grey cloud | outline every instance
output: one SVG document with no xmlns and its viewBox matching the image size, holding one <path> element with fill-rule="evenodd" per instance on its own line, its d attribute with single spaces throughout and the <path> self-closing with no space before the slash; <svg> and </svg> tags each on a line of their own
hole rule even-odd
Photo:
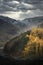
<svg viewBox="0 0 43 65">
<path fill-rule="evenodd" d="M 2 0 L 5 2 L 14 1 L 12 0 Z"/>
<path fill-rule="evenodd" d="M 1 12 L 6 11 L 12 11 L 12 8 L 7 5 L 3 5 L 0 7 L 0 11 L 3 11 Z"/>
<path fill-rule="evenodd" d="M 38 16 L 43 16 L 43 11 L 41 11 L 38 9 L 36 10 L 30 10 L 30 12 L 27 12 L 29 11 L 22 13 L 24 14 L 20 14 L 20 18 L 24 18 L 22 19 L 29 17 L 27 18 Z"/>
<path fill-rule="evenodd" d="M 24 1 L 22 2 L 32 3 L 36 3 L 42 1 L 43 1 L 43 0 L 17 0 L 18 1 L 20 2 Z"/>
<path fill-rule="evenodd" d="M 11 11 L 12 12 L 20 12 L 21 11 L 23 13 L 20 13 L 20 18 L 23 18 L 24 16 L 24 18 L 33 16 L 38 15 L 43 15 L 43 0 L 0 0 L 0 13 L 5 13 L 6 15 L 6 13 Z M 30 13 L 26 13 L 29 11 L 30 9 Z"/>
<path fill-rule="evenodd" d="M 35 4 L 35 8 L 36 7 L 40 9 L 43 10 L 43 2 L 38 3 L 40 4 Z"/>
<path fill-rule="evenodd" d="M 0 6 L 0 11 L 4 12 L 5 11 L 15 11 L 13 12 L 17 11 L 21 10 L 21 11 L 34 10 L 37 8 L 35 7 L 31 4 L 30 3 L 31 6 L 29 6 L 29 3 L 28 6 L 24 4 L 26 4 L 27 3 L 22 4 L 24 3 L 19 3 L 17 0 L 18 4 L 17 2 L 16 4 L 14 0 L 5 0 L 7 1 L 4 0 L 0 2 L 2 2 L 2 5 L 0 5 L 1 7 Z M 34 7 L 31 7 L 32 5 Z M 1 10 L 1 8 L 2 8 L 2 9 Z"/>
<path fill-rule="evenodd" d="M 0 12 L 4 12 L 5 11 L 6 12 L 6 11 L 14 11 L 15 13 L 16 11 L 20 11 L 21 10 L 21 11 L 27 11 L 27 10 L 36 10 L 36 9 L 40 9 L 43 10 L 43 3 L 42 0 L 0 0 Z M 30 4 L 31 6 L 29 6 L 29 4 L 27 2 L 39 2 L 38 4 Z M 15 1 L 17 1 L 18 3 L 15 3 Z M 25 4 L 27 3 L 28 4 L 28 6 L 26 5 Z M 23 4 L 23 2 L 26 2 L 26 3 Z M 22 2 L 20 3 L 20 2 Z M 32 6 L 34 6 L 32 7 Z"/>
</svg>

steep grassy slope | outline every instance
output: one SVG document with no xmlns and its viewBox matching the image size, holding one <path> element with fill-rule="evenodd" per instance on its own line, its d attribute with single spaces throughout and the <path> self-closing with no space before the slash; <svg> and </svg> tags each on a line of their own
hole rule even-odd
<svg viewBox="0 0 43 65">
<path fill-rule="evenodd" d="M 5 46 L 4 51 L 6 53 L 10 56 L 14 58 L 29 58 L 30 59 L 39 58 L 43 57 L 43 28 L 33 28 L 32 30 L 20 35 L 21 36 L 19 36 L 15 38 L 14 38 L 8 42 L 7 43 Z"/>
<path fill-rule="evenodd" d="M 8 40 L 13 36 L 16 34 L 17 34 L 17 32 L 19 29 L 15 26 L 12 25 L 12 24 L 1 19 L 0 20 L 0 47 L 3 46 L 4 46 L 4 45 L 7 41 Z"/>
</svg>

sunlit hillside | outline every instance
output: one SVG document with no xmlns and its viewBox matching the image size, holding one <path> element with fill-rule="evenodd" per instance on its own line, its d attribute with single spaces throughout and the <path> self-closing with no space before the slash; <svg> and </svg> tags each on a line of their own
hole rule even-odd
<svg viewBox="0 0 43 65">
<path fill-rule="evenodd" d="M 26 37 L 29 37 L 29 41 L 28 41 L 26 46 L 25 47 L 23 51 L 23 55 L 26 56 L 28 55 L 29 56 L 33 55 L 35 58 L 37 56 L 38 57 L 43 55 L 43 28 L 33 28 L 31 31 L 30 35 L 27 34 Z"/>
<path fill-rule="evenodd" d="M 20 36 L 17 37 L 8 42 L 5 46 L 4 51 L 10 54 L 10 56 L 22 58 L 30 58 L 28 59 L 32 58 L 36 58 L 43 57 L 43 28 L 33 28 L 32 30 L 20 35 Z"/>
</svg>

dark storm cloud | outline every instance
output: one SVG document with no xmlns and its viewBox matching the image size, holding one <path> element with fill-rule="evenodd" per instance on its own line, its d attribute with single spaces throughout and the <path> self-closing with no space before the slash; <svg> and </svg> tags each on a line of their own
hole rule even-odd
<svg viewBox="0 0 43 65">
<path fill-rule="evenodd" d="M 20 11 L 32 10 L 36 9 L 37 8 L 32 5 L 27 4 L 22 2 L 23 3 L 21 3 L 17 1 L 10 1 L 8 2 L 4 2 L 4 4 L 8 5 L 8 6 L 13 8 L 13 11 L 17 11 L 22 10 Z"/>
<path fill-rule="evenodd" d="M 23 2 L 21 1 L 28 3 L 38 3 L 42 1 L 43 1 L 43 0 L 15 0 L 21 2 Z"/>
<path fill-rule="evenodd" d="M 37 16 L 40 15 L 38 16 L 43 15 L 43 0 L 0 0 L 0 15 L 3 15 L 8 16 L 14 18 L 15 16 L 16 19 L 21 19 L 33 16 Z M 18 17 L 19 18 L 17 18 L 17 17 Z"/>
<path fill-rule="evenodd" d="M 0 12 L 4 12 L 5 10 L 5 12 L 10 11 L 15 11 L 13 12 L 17 11 L 21 11 L 19 10 L 23 11 L 32 10 L 39 9 L 43 10 L 43 1 L 41 0 L 0 0 Z M 30 4 L 28 3 L 33 3 L 34 2 L 38 2 L 38 4 Z"/>
</svg>

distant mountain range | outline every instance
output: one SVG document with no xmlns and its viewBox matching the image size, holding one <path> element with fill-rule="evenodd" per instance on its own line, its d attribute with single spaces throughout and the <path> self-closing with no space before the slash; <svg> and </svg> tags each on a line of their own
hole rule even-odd
<svg viewBox="0 0 43 65">
<path fill-rule="evenodd" d="M 4 42 L 5 43 L 13 37 L 17 35 L 27 31 L 33 27 L 37 27 L 39 24 L 43 22 L 43 16 L 31 18 L 27 18 L 21 21 L 9 18 L 10 17 L 0 16 L 0 46 L 3 46 Z"/>
</svg>

